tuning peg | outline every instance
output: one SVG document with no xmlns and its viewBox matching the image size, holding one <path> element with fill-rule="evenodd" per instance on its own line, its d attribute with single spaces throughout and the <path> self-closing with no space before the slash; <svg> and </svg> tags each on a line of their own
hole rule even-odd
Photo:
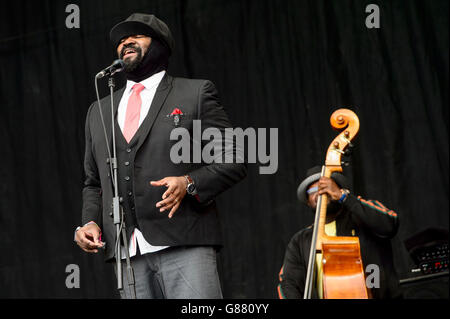
<svg viewBox="0 0 450 319">
<path fill-rule="evenodd" d="M 353 150 L 351 149 L 353 148 L 347 148 L 344 153 L 344 156 L 350 156 L 351 155 Z"/>
<path fill-rule="evenodd" d="M 355 146 L 351 143 L 350 138 L 350 133 L 349 131 L 345 131 L 344 134 L 343 139 L 348 143 L 348 147 L 351 148 L 352 148 Z"/>
<path fill-rule="evenodd" d="M 343 166 L 348 167 L 350 164 L 350 162 L 346 161 L 342 161 L 341 164 Z"/>
</svg>

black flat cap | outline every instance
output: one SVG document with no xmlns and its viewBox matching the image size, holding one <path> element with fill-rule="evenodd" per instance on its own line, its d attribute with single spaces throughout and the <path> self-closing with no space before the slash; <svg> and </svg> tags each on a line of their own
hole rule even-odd
<svg viewBox="0 0 450 319">
<path fill-rule="evenodd" d="M 124 21 L 120 22 L 111 29 L 110 34 L 110 40 L 116 49 L 119 44 L 121 39 L 128 36 L 140 34 L 149 36 L 153 38 L 156 38 L 164 43 L 172 53 L 174 46 L 174 41 L 169 28 L 166 24 L 155 16 L 150 14 L 134 13 Z"/>
<path fill-rule="evenodd" d="M 308 198 L 306 192 L 309 186 L 319 180 L 321 176 L 322 166 L 315 166 L 315 167 L 308 169 L 306 173 L 306 178 L 302 181 L 297 190 L 297 196 L 300 201 L 308 205 Z M 342 174 L 334 172 L 330 177 L 342 188 L 349 188 L 348 182 L 346 177 Z"/>
</svg>

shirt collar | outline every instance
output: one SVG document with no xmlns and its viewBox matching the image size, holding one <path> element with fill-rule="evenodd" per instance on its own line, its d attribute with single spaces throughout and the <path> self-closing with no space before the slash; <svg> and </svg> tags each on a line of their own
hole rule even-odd
<svg viewBox="0 0 450 319">
<path fill-rule="evenodd" d="M 162 71 L 151 76 L 140 82 L 143 86 L 144 84 L 145 89 L 151 89 L 159 85 L 159 84 L 163 78 L 166 72 L 164 69 L 163 71 Z M 127 93 L 131 93 L 132 88 L 137 82 L 132 81 L 127 79 L 126 90 Z"/>
</svg>

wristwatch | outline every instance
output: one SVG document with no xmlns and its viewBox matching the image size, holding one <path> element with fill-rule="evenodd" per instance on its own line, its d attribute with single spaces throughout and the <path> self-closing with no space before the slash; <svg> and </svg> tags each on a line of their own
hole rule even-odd
<svg viewBox="0 0 450 319">
<path fill-rule="evenodd" d="M 351 192 L 347 189 L 341 189 L 342 196 L 341 197 L 339 200 L 340 205 L 341 204 L 345 202 L 347 198 L 350 193 Z"/>
<path fill-rule="evenodd" d="M 193 195 L 193 196 L 197 195 L 196 185 L 195 185 L 193 180 L 192 180 L 190 176 L 186 175 L 185 176 L 186 180 L 188 185 L 187 184 L 186 190 L 189 195 Z"/>
</svg>

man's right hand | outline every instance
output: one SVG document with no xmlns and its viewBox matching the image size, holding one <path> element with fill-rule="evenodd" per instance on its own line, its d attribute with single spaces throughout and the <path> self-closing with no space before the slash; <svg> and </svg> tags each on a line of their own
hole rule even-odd
<svg viewBox="0 0 450 319">
<path fill-rule="evenodd" d="M 97 253 L 99 248 L 103 247 L 104 243 L 100 241 L 101 230 L 97 224 L 92 223 L 84 226 L 77 231 L 75 235 L 75 240 L 82 250 L 89 253 Z"/>
</svg>

